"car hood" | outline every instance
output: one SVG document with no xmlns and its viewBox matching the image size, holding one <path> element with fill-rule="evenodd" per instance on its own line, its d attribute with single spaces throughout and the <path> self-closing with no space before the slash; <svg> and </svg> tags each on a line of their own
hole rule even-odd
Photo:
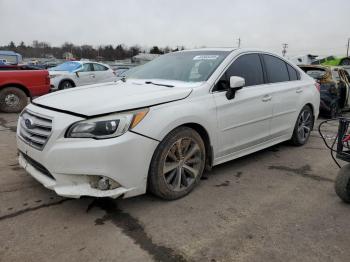
<svg viewBox="0 0 350 262">
<path fill-rule="evenodd" d="M 90 85 L 57 92 L 46 95 L 33 100 L 33 103 L 37 105 L 85 116 L 91 116 L 121 111 L 150 106 L 186 98 L 191 92 L 193 87 L 198 84 L 173 81 L 165 81 L 161 80 L 161 84 L 174 85 L 174 87 L 161 86 L 150 84 L 145 84 L 145 81 L 127 80 L 127 82 L 120 81 L 100 84 Z M 160 83 L 160 81 L 154 80 L 153 83 Z"/>
</svg>

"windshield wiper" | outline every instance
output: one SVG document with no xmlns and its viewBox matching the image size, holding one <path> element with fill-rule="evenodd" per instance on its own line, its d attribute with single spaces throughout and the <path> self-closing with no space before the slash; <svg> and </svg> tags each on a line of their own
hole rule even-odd
<svg viewBox="0 0 350 262">
<path fill-rule="evenodd" d="M 158 83 L 154 83 L 151 81 L 146 81 L 145 84 L 151 84 L 159 86 L 163 86 L 171 88 L 175 87 L 172 85 L 162 84 Z"/>
</svg>

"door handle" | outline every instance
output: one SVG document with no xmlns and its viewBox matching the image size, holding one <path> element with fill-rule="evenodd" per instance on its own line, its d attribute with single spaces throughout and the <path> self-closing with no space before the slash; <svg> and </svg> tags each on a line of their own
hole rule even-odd
<svg viewBox="0 0 350 262">
<path fill-rule="evenodd" d="M 303 91 L 303 89 L 302 88 L 298 88 L 297 90 L 296 88 L 296 93 L 302 93 Z"/>
<path fill-rule="evenodd" d="M 266 96 L 263 96 L 262 100 L 263 102 L 267 102 L 271 100 L 272 98 L 272 96 L 268 95 L 264 95 Z"/>
<path fill-rule="evenodd" d="M 90 74 L 90 77 L 95 78 L 95 75 L 94 74 Z"/>
</svg>

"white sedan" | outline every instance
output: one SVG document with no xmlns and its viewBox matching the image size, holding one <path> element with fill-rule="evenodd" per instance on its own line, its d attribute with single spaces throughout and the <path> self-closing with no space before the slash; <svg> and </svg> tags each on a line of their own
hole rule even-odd
<svg viewBox="0 0 350 262">
<path fill-rule="evenodd" d="M 88 85 L 114 81 L 117 79 L 114 72 L 108 65 L 100 63 L 87 61 L 70 61 L 62 64 L 56 67 L 50 68 L 49 71 L 51 86 L 52 91 L 66 89 L 78 86 Z"/>
<path fill-rule="evenodd" d="M 20 114 L 17 131 L 17 141 L 20 165 L 37 180 L 60 195 L 70 197 L 86 196 L 124 198 L 143 194 L 147 190 L 164 199 L 177 199 L 191 192 L 199 182 L 204 170 L 220 164 L 288 140 L 296 146 L 304 145 L 308 140 L 318 114 L 320 100 L 319 85 L 295 65 L 273 53 L 249 49 L 225 49 L 192 50 L 170 53 L 137 68 L 121 81 L 78 88 L 37 98 Z"/>
</svg>

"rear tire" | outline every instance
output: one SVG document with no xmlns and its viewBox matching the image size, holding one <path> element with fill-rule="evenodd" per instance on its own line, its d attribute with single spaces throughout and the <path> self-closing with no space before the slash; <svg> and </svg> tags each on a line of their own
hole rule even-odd
<svg viewBox="0 0 350 262">
<path fill-rule="evenodd" d="M 346 165 L 342 167 L 338 173 L 335 183 L 335 191 L 339 198 L 346 203 L 350 203 L 350 164 L 346 164 Z"/>
<path fill-rule="evenodd" d="M 293 134 L 291 140 L 290 140 L 293 145 L 297 146 L 301 146 L 305 144 L 308 140 L 312 129 L 313 128 L 314 120 L 313 112 L 310 106 L 306 105 L 305 105 L 298 116 L 294 129 Z"/>
<path fill-rule="evenodd" d="M 72 81 L 65 80 L 63 81 L 59 84 L 59 85 L 58 89 L 61 90 L 69 89 L 70 88 L 74 87 L 74 85 L 70 82 Z"/>
<path fill-rule="evenodd" d="M 8 113 L 16 113 L 21 112 L 28 102 L 28 98 L 24 91 L 16 87 L 7 87 L 0 90 L 0 111 Z"/>
<path fill-rule="evenodd" d="M 153 156 L 150 167 L 148 184 L 148 188 L 150 192 L 159 197 L 168 200 L 174 200 L 183 197 L 193 190 L 193 189 L 199 182 L 204 170 L 206 156 L 205 145 L 200 135 L 193 129 L 186 127 L 179 127 L 168 134 L 158 146 Z"/>
</svg>

